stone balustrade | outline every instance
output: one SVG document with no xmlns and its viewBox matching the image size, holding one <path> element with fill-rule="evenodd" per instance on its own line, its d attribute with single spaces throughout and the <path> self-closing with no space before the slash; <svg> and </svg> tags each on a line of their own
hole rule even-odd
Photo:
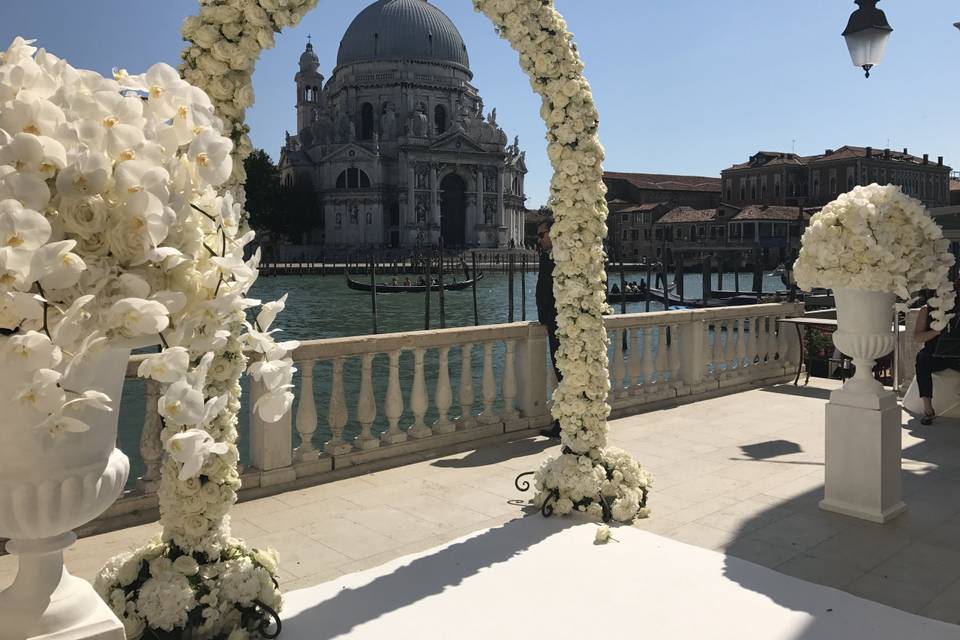
<svg viewBox="0 0 960 640">
<path fill-rule="evenodd" d="M 528 436 L 552 422 L 548 401 L 554 381 L 544 328 L 535 322 L 307 341 L 292 353 L 298 372 L 297 399 L 292 410 L 277 423 L 268 424 L 249 413 L 249 467 L 243 470 L 242 500 L 368 472 L 512 438 Z M 771 304 L 609 316 L 605 319 L 610 342 L 611 416 L 619 417 L 791 379 L 801 354 L 793 327 L 780 331 L 776 320 L 804 313 L 800 304 Z M 91 530 L 104 530 L 147 520 L 155 514 L 157 484 L 162 453 L 156 409 L 157 387 L 148 382 L 140 455 L 147 469 L 135 486 Z M 249 396 L 244 398 L 244 410 L 249 412 L 262 391 L 258 383 L 251 382 Z M 127 375 L 135 375 L 138 358 L 133 358 Z"/>
</svg>

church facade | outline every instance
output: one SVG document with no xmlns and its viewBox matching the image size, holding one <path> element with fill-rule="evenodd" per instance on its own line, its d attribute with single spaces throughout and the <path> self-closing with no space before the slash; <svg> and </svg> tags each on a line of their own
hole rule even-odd
<svg viewBox="0 0 960 640">
<path fill-rule="evenodd" d="M 333 75 L 325 84 L 319 60 L 309 43 L 301 56 L 296 81 L 297 133 L 288 135 L 279 160 L 282 181 L 289 186 L 306 184 L 316 193 L 319 215 L 316 240 L 330 247 L 365 246 L 411 247 L 442 242 L 449 247 L 502 247 L 523 241 L 525 156 L 516 137 L 511 145 L 497 121 L 495 108 L 485 115 L 482 98 L 472 82 L 466 45 L 452 21 L 427 0 L 378 0 L 357 15 L 342 38 Z"/>
</svg>

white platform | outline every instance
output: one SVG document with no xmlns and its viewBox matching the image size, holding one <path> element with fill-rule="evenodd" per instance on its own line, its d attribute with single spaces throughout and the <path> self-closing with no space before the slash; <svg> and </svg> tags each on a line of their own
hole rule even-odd
<svg viewBox="0 0 960 640">
<path fill-rule="evenodd" d="M 627 527 L 613 529 L 618 541 L 598 546 L 592 543 L 597 525 L 576 520 L 531 516 L 371 569 L 286 595 L 283 636 L 286 640 L 436 638 L 468 639 L 641 637 L 662 640 L 705 639 L 822 640 L 954 640 L 960 636 L 960 627 L 900 611 L 832 589 L 796 579 L 745 561 Z"/>
</svg>

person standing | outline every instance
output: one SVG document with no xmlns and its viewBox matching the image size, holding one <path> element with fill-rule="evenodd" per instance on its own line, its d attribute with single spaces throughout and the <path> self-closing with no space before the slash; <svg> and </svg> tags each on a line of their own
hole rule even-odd
<svg viewBox="0 0 960 640">
<path fill-rule="evenodd" d="M 557 336 L 557 316 L 553 284 L 553 275 L 555 264 L 551 256 L 552 246 L 550 231 L 554 221 L 552 217 L 548 217 L 538 227 L 538 242 L 540 249 L 539 269 L 535 295 L 539 322 L 544 325 L 547 330 L 551 360 L 558 383 L 562 380 L 562 374 L 557 366 L 556 359 L 556 354 L 559 344 L 559 340 Z M 560 438 L 560 422 L 555 420 L 551 428 L 541 430 L 542 435 L 552 438 Z"/>
<path fill-rule="evenodd" d="M 923 405 L 923 415 L 920 420 L 922 425 L 931 425 L 937 415 L 932 405 L 933 394 L 933 373 L 951 369 L 960 372 L 960 358 L 954 357 L 946 357 L 938 355 L 938 346 L 942 331 L 931 329 L 932 320 L 929 303 L 925 303 L 921 308 L 917 317 L 914 334 L 915 341 L 923 344 L 922 349 L 917 353 L 915 366 L 916 378 L 919 395 Z M 954 280 L 954 288 L 960 293 L 960 277 Z"/>
</svg>

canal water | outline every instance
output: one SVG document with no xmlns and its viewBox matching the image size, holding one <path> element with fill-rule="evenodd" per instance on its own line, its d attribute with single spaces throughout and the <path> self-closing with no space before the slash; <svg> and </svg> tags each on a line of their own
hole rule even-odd
<svg viewBox="0 0 960 640">
<path fill-rule="evenodd" d="M 312 340 L 372 334 L 371 294 L 347 289 L 343 275 L 261 277 L 249 295 L 264 301 L 274 300 L 287 293 L 286 307 L 273 326 L 283 330 L 278 339 Z M 131 379 L 126 381 L 119 417 L 119 437 L 121 449 L 131 458 L 130 488 L 144 468 L 138 452 L 145 406 L 142 381 Z M 378 320 L 380 333 L 422 330 L 425 325 L 425 294 L 378 294 Z M 505 323 L 509 320 L 508 275 L 502 272 L 487 272 L 477 285 L 477 311 L 481 325 Z M 315 395 L 319 425 L 313 439 L 318 450 L 330 437 L 327 421 L 331 372 L 331 363 L 318 363 L 314 371 Z M 474 326 L 473 294 L 468 290 L 445 293 L 445 318 L 447 328 Z M 521 288 L 526 291 L 525 319 L 536 320 L 535 290 L 537 273 L 515 274 L 514 288 L 515 322 L 524 319 Z M 354 437 L 360 431 L 355 419 L 355 405 L 360 383 L 360 362 L 353 358 L 344 364 L 344 384 L 350 416 L 345 437 Z M 382 403 L 387 383 L 387 356 L 381 355 L 374 359 L 374 389 L 378 404 L 374 432 L 379 433 L 386 429 Z M 402 428 L 414 420 L 409 413 L 409 397 L 413 371 L 413 353 L 405 352 L 401 358 L 401 384 L 406 412 L 401 422 Z M 475 414 L 482 408 L 481 383 L 483 360 L 482 346 L 473 349 L 472 364 L 476 397 L 473 409 Z M 454 399 L 453 416 L 458 414 L 457 393 L 461 364 L 461 350 L 454 348 L 449 353 L 449 368 Z M 438 364 L 437 351 L 428 351 L 425 362 L 428 396 L 432 404 Z M 240 446 L 242 463 L 249 463 L 247 402 L 240 416 Z M 702 274 L 685 274 L 684 292 L 685 298 L 698 299 L 702 293 Z M 430 302 L 431 328 L 440 328 L 439 296 L 435 291 Z M 494 353 L 495 376 L 499 382 L 504 360 L 504 345 L 496 345 Z M 764 274 L 764 291 L 771 292 L 783 289 L 779 276 Z M 740 291 L 752 288 L 753 273 L 739 273 Z M 627 313 L 645 312 L 645 302 L 627 303 Z M 625 280 L 640 282 L 646 273 L 627 272 Z M 726 274 L 723 289 L 734 290 L 734 274 Z M 432 408 L 426 417 L 429 425 L 437 416 Z M 663 310 L 663 305 L 651 301 L 651 311 Z M 300 372 L 294 378 L 295 390 L 300 391 Z M 610 283 L 619 283 L 619 274 L 610 274 Z M 392 276 L 378 277 L 379 282 L 388 282 Z M 294 447 L 300 444 L 294 432 Z M 620 305 L 616 304 L 613 311 L 620 313 Z M 712 286 L 718 289 L 715 275 Z M 244 395 L 249 390 L 244 382 Z"/>
</svg>

